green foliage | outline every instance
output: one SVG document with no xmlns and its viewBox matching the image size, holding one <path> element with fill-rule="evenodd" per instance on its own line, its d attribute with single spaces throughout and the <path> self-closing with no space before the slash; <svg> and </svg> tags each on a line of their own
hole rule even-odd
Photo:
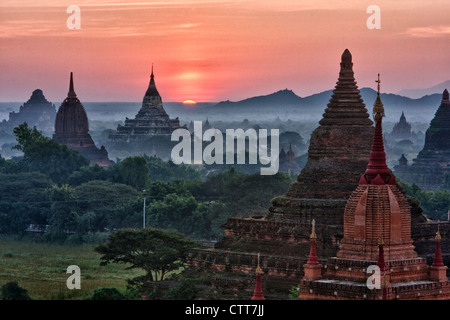
<svg viewBox="0 0 450 320">
<path fill-rule="evenodd" d="M 197 296 L 198 291 L 193 280 L 188 278 L 180 277 L 179 281 L 178 279 L 178 284 L 166 292 L 166 298 L 170 300 L 194 300 Z"/>
<path fill-rule="evenodd" d="M 132 157 L 128 157 L 119 163 L 119 171 L 124 183 L 134 187 L 139 190 L 145 189 L 146 186 L 149 179 L 149 175 L 150 171 L 147 165 L 146 157 L 142 156 L 134 156 Z"/>
<path fill-rule="evenodd" d="M 36 128 L 30 129 L 26 123 L 25 123 L 13 129 L 18 143 L 14 148 L 23 152 L 25 157 L 21 160 L 23 169 L 29 171 L 37 171 L 46 174 L 54 181 L 60 183 L 66 182 L 70 174 L 74 171 L 79 169 L 83 166 L 87 166 L 90 162 L 78 153 L 68 148 L 64 145 L 60 145 L 56 141 L 44 136 Z"/>
<path fill-rule="evenodd" d="M 296 300 L 298 298 L 299 294 L 299 288 L 295 287 L 297 286 L 292 286 L 290 290 L 289 291 L 288 299 L 291 300 Z"/>
<path fill-rule="evenodd" d="M 93 180 L 82 184 L 74 188 L 75 210 L 81 218 L 79 222 L 83 224 L 84 233 L 89 232 L 102 232 L 106 229 L 113 230 L 111 229 L 128 226 L 123 222 L 125 219 L 130 220 L 129 216 L 134 214 L 133 210 L 127 213 L 123 211 L 123 207 L 130 208 L 137 204 L 139 200 L 139 192 L 131 186 L 119 183 L 104 181 Z M 120 217 L 117 216 L 118 208 L 122 208 Z M 141 204 L 140 210 L 142 210 L 142 201 Z"/>
<path fill-rule="evenodd" d="M 0 233 L 7 234 L 23 234 L 27 226 L 32 223 L 39 224 L 46 224 L 47 218 L 49 213 L 50 203 L 46 201 L 46 189 L 51 187 L 52 183 L 47 176 L 40 173 L 19 173 L 15 174 L 0 174 Z"/>
<path fill-rule="evenodd" d="M 82 167 L 78 170 L 71 173 L 68 178 L 68 183 L 72 186 L 77 186 L 84 183 L 94 180 L 108 180 L 109 176 L 109 171 L 104 168 L 99 166 L 97 163 L 93 165 L 87 166 Z"/>
<path fill-rule="evenodd" d="M 147 229 L 133 230 L 127 229 L 118 231 L 110 235 L 106 244 L 96 247 L 95 251 L 101 254 L 102 266 L 112 263 L 121 263 L 129 265 L 128 269 L 137 268 L 141 269 L 147 272 L 145 276 L 132 279 L 131 283 L 139 287 L 147 281 L 154 281 L 163 280 L 165 276 L 168 272 L 176 270 L 184 266 L 188 251 L 200 244 L 187 238 L 179 232 L 152 228 L 145 228 Z"/>
<path fill-rule="evenodd" d="M 60 187 L 54 184 L 51 188 L 47 189 L 48 197 L 52 201 L 51 208 L 51 214 L 48 220 L 50 226 L 46 237 L 53 241 L 64 241 L 68 234 L 76 232 L 78 216 L 75 210 L 74 202 L 75 194 L 74 189 L 67 185 L 63 185 Z"/>
<path fill-rule="evenodd" d="M 154 201 L 149 208 L 149 226 L 158 227 L 166 229 L 175 229 L 182 233 L 196 238 L 205 237 L 209 238 L 211 234 L 210 222 L 207 216 L 207 211 L 204 206 L 199 207 L 198 203 L 193 196 L 180 196 L 174 193 L 172 193 L 165 196 L 163 200 Z"/>
<path fill-rule="evenodd" d="M 17 282 L 8 282 L 0 288 L 0 300 L 31 300 L 26 289 L 20 287 Z"/>
<path fill-rule="evenodd" d="M 124 295 L 119 292 L 116 288 L 98 288 L 100 289 L 96 289 L 90 299 L 91 300 L 124 300 L 126 299 Z"/>
<path fill-rule="evenodd" d="M 413 197 L 418 200 L 423 212 L 428 218 L 438 220 L 447 220 L 447 213 L 450 208 L 450 190 L 441 189 L 434 191 L 425 191 L 415 184 L 410 185 L 404 182 L 399 181 L 398 183 L 404 191 L 408 196 Z"/>
<path fill-rule="evenodd" d="M 167 182 L 181 179 L 186 180 L 191 180 L 200 179 L 201 175 L 199 171 L 192 166 L 182 165 L 176 165 L 171 161 L 166 162 L 161 159 L 156 157 L 152 157 L 144 156 L 147 161 L 150 172 L 150 179 L 153 181 L 167 181 Z"/>
</svg>

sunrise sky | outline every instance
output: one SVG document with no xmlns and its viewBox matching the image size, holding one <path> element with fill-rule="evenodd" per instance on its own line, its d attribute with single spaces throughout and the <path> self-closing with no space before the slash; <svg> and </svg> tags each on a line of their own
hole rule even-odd
<svg viewBox="0 0 450 320">
<path fill-rule="evenodd" d="M 228 0 L 128 1 L 110 0 L 47 0 L 39 1 L 17 0 L 3 0 L 0 4 L 0 101 L 26 102 L 34 89 L 41 88 L 49 101 L 58 102 L 66 98 L 70 71 L 74 72 L 75 90 L 82 101 L 141 101 L 147 87 L 153 62 L 157 87 L 164 101 L 206 101 L 239 100 L 288 88 L 301 97 L 333 88 L 338 76 L 340 56 L 347 47 L 352 52 L 355 74 L 359 87 L 375 86 L 376 73 L 381 73 L 382 91 L 395 93 L 402 89 L 430 87 L 450 79 L 450 1 L 446 0 L 378 0 L 374 1 L 356 0 L 256 0 L 250 1 Z M 81 8 L 81 30 L 68 30 L 66 22 L 70 15 L 65 11 L 70 4 Z M 376 4 L 381 10 L 381 30 L 368 30 L 366 23 L 371 14 L 366 13 L 367 7 Z"/>
</svg>

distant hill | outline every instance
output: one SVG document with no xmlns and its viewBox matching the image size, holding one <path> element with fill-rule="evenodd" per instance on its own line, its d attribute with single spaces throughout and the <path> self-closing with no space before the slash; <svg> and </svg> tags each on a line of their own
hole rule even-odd
<svg viewBox="0 0 450 320">
<path fill-rule="evenodd" d="M 324 111 L 333 93 L 333 90 L 328 90 L 320 93 L 305 97 L 297 96 L 292 90 L 284 89 L 268 95 L 254 97 L 239 101 L 234 102 L 230 101 L 223 101 L 211 107 L 210 111 L 223 112 L 223 111 L 234 112 L 260 114 L 262 110 L 266 114 L 272 114 L 277 113 L 283 116 L 287 114 L 291 117 L 295 118 L 300 115 L 307 113 L 311 115 L 320 116 Z M 385 106 L 387 115 L 398 118 L 403 110 L 409 114 L 408 121 L 416 116 L 427 121 L 432 117 L 440 104 L 442 96 L 440 93 L 426 96 L 419 99 L 414 99 L 396 94 L 386 93 L 382 93 L 381 98 Z M 366 107 L 370 113 L 377 94 L 376 91 L 370 88 L 362 88 L 360 91 Z"/>
<path fill-rule="evenodd" d="M 450 80 L 443 82 L 434 86 L 430 88 L 422 89 L 404 89 L 398 92 L 399 95 L 405 96 L 418 99 L 427 95 L 431 95 L 436 93 L 441 94 L 446 89 L 450 90 Z"/>
<path fill-rule="evenodd" d="M 253 97 L 243 100 L 236 102 L 228 101 L 230 100 L 220 102 L 214 106 L 217 108 L 223 108 L 236 107 L 240 108 L 251 107 L 255 107 L 257 106 L 262 107 L 266 106 L 268 107 L 272 107 L 277 105 L 290 106 L 300 105 L 302 102 L 302 98 L 298 96 L 291 90 L 285 89 L 286 90 L 281 90 L 271 94 L 260 96 Z"/>
</svg>

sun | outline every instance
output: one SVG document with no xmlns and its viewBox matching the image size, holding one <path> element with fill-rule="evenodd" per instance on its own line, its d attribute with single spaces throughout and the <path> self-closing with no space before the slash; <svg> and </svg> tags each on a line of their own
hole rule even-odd
<svg viewBox="0 0 450 320">
<path fill-rule="evenodd" d="M 187 104 L 192 105 L 198 103 L 196 101 L 192 100 L 185 100 L 184 99 L 183 104 Z"/>
</svg>

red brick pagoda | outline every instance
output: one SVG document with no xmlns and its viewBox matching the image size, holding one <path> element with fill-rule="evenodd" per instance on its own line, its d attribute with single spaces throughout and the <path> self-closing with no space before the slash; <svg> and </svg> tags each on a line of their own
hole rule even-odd
<svg viewBox="0 0 450 320">
<path fill-rule="evenodd" d="M 382 119 L 384 115 L 384 108 L 380 98 L 379 79 L 378 80 L 378 94 L 373 110 L 375 125 L 375 130 L 368 166 L 359 181 L 359 185 L 349 198 L 344 211 L 344 235 L 336 256 L 328 259 L 322 275 L 316 271 L 313 277 L 306 266 L 304 279 L 300 282 L 300 299 L 450 299 L 450 285 L 445 274 L 446 268 L 442 262 L 439 239 L 436 245 L 435 261 L 430 268 L 425 258 L 419 257 L 414 248 L 411 236 L 411 210 L 406 198 L 396 185 L 394 176 L 387 166 L 382 133 Z M 376 265 L 379 269 L 381 288 L 370 288 L 366 281 L 370 275 L 367 270 Z"/>
</svg>

